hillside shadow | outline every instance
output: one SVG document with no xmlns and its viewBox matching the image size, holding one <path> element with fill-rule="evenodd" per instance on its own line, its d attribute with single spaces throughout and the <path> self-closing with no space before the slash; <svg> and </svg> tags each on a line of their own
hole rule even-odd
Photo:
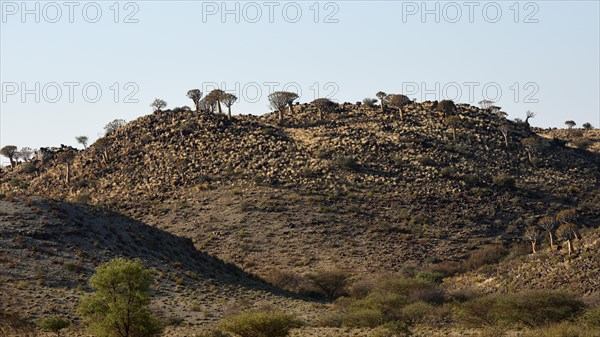
<svg viewBox="0 0 600 337">
<path fill-rule="evenodd" d="M 63 202 L 62 200 L 34 200 L 34 205 L 55 215 L 60 221 L 60 225 L 46 225 L 43 231 L 32 231 L 30 236 L 40 240 L 51 240 L 58 241 L 102 262 L 118 257 L 139 259 L 147 266 L 158 270 L 172 272 L 174 268 L 178 273 L 190 279 L 188 283 L 213 284 L 226 288 L 240 287 L 246 290 L 257 290 L 292 299 L 315 302 L 322 302 L 292 293 L 275 286 L 254 275 L 245 272 L 234 264 L 225 262 L 196 248 L 191 239 L 181 237 L 110 210 L 98 207 Z"/>
</svg>

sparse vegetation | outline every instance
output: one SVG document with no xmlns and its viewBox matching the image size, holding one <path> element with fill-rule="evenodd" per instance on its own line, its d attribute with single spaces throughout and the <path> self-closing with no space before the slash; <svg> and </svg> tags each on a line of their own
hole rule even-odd
<svg viewBox="0 0 600 337">
<path fill-rule="evenodd" d="M 291 329 L 300 326 L 300 321 L 290 315 L 279 312 L 246 312 L 227 319 L 221 323 L 221 328 L 226 331 L 234 334 L 240 337 L 284 337 L 288 336 Z"/>
</svg>

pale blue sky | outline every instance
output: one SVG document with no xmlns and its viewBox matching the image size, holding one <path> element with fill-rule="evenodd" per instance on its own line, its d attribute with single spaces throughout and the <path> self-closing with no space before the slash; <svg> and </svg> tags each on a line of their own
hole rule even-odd
<svg viewBox="0 0 600 337">
<path fill-rule="evenodd" d="M 86 135 L 95 141 L 106 123 L 116 118 L 131 120 L 151 112 L 149 105 L 155 97 L 163 98 L 172 107 L 193 104 L 184 94 L 191 88 L 206 89 L 210 83 L 223 83 L 242 99 L 233 107 L 234 113 L 267 113 L 267 96 L 271 86 L 280 91 L 287 82 L 301 89 L 301 103 L 331 94 L 340 101 L 358 101 L 381 90 L 390 93 L 405 93 L 418 100 L 456 98 L 458 87 L 463 93 L 457 101 L 474 104 L 486 97 L 483 88 L 488 88 L 487 98 L 494 98 L 497 87 L 503 91 L 497 100 L 511 118 L 522 117 L 527 109 L 538 113 L 532 124 L 543 127 L 564 126 L 565 119 L 573 119 L 580 125 L 587 121 L 600 127 L 600 26 L 599 1 L 553 1 L 519 2 L 476 2 L 471 23 L 466 2 L 426 2 L 427 9 L 439 8 L 439 24 L 431 13 L 422 20 L 422 2 L 381 1 L 377 2 L 357 1 L 307 2 L 239 2 L 240 23 L 231 13 L 221 20 L 221 2 L 179 1 L 143 1 L 119 2 L 119 23 L 114 23 L 116 7 L 113 2 L 75 2 L 71 24 L 67 5 L 57 2 L 63 16 L 56 20 L 56 8 L 46 2 L 27 2 L 30 10 L 39 4 L 40 22 L 36 24 L 34 14 L 27 14 L 23 20 L 21 3 L 2 0 L 0 68 L 2 87 L 0 126 L 0 145 L 11 144 L 35 148 L 63 144 L 75 145 L 74 136 Z M 37 82 L 40 86 L 38 104 L 33 93 L 21 98 L 22 89 L 34 89 Z M 74 88 L 73 102 L 69 102 L 69 86 L 64 82 L 79 82 Z M 103 91 L 96 103 L 85 102 L 94 99 L 96 85 Z M 96 23 L 85 22 L 95 20 L 95 7 L 101 7 L 102 14 Z M 118 103 L 114 103 L 115 81 L 120 84 Z M 134 12 L 135 23 L 124 23 L 125 16 Z M 127 93 L 140 103 L 124 103 Z M 298 21 L 294 22 L 297 7 L 303 12 Z M 269 6 L 273 6 L 273 23 L 269 22 Z M 83 97 L 82 88 L 87 83 L 88 96 Z M 255 20 L 257 7 L 261 9 L 262 17 Z M 226 6 L 232 10 L 237 2 L 227 2 Z M 456 8 L 460 8 L 462 16 L 456 19 Z M 63 95 L 56 98 L 56 84 Z M 88 15 L 81 14 L 85 5 Z M 503 13 L 496 18 L 498 7 Z M 469 98 L 469 85 L 474 96 Z M 434 91 L 424 96 L 425 89 Z"/>
</svg>

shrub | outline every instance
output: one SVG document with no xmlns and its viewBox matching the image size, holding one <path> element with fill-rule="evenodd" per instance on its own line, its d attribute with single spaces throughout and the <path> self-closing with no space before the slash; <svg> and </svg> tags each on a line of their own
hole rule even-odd
<svg viewBox="0 0 600 337">
<path fill-rule="evenodd" d="M 221 328 L 226 331 L 234 334 L 240 337 L 283 337 L 288 336 L 290 330 L 301 325 L 297 319 L 289 315 L 279 312 L 247 312 L 235 316 L 228 319 L 221 323 Z"/>
<path fill-rule="evenodd" d="M 588 139 L 577 139 L 572 142 L 575 147 L 582 150 L 587 150 L 592 144 L 592 142 Z"/>
<path fill-rule="evenodd" d="M 571 323 L 564 322 L 559 324 L 552 325 L 545 327 L 529 330 L 524 332 L 523 337 L 595 337 L 600 336 L 600 331 L 596 329 L 589 329 L 583 326 L 578 325 Z"/>
<path fill-rule="evenodd" d="M 60 317 L 56 316 L 51 316 L 42 319 L 39 324 L 39 326 L 42 330 L 54 332 L 57 336 L 60 336 L 60 331 L 70 325 L 70 322 Z"/>
<path fill-rule="evenodd" d="M 592 327 L 600 328 L 600 306 L 586 312 L 583 317 L 584 322 L 589 326 Z"/>
<path fill-rule="evenodd" d="M 413 323 L 423 323 L 429 320 L 434 313 L 435 309 L 431 304 L 426 303 L 422 301 L 418 301 L 413 303 L 409 304 L 402 308 L 402 313 L 406 321 Z"/>
<path fill-rule="evenodd" d="M 364 308 L 358 307 L 351 310 L 344 316 L 343 321 L 343 325 L 347 327 L 366 327 L 373 328 L 380 325 L 384 322 L 384 316 L 380 309 L 373 308 Z"/>
<path fill-rule="evenodd" d="M 364 100 L 363 98 L 362 104 L 368 107 L 369 108 L 374 108 L 376 103 L 379 100 L 372 98 L 365 98 Z"/>
<path fill-rule="evenodd" d="M 321 270 L 307 275 L 307 279 L 311 281 L 318 293 L 329 300 L 333 300 L 347 294 L 347 288 L 350 276 L 348 273 L 340 270 Z"/>
<path fill-rule="evenodd" d="M 508 252 L 504 246 L 500 244 L 493 244 L 491 245 L 487 245 L 471 253 L 469 257 L 463 264 L 463 270 L 474 270 L 486 265 L 490 264 L 494 264 L 500 261 Z"/>
<path fill-rule="evenodd" d="M 464 322 L 478 325 L 485 324 L 504 324 L 512 326 L 523 326 L 536 327 L 552 323 L 556 323 L 573 318 L 583 310 L 584 304 L 582 300 L 575 296 L 561 291 L 545 290 L 532 290 L 522 292 L 503 295 L 490 295 L 473 300 L 462 305 L 459 315 Z"/>
<path fill-rule="evenodd" d="M 20 166 L 20 172 L 26 174 L 30 174 L 36 172 L 37 170 L 36 166 L 32 163 L 28 162 L 29 163 L 25 163 Z"/>
<path fill-rule="evenodd" d="M 340 156 L 336 158 L 336 163 L 340 168 L 348 170 L 355 170 L 359 167 L 355 158 L 351 156 Z"/>
<path fill-rule="evenodd" d="M 516 180 L 514 177 L 507 175 L 500 175 L 493 178 L 493 184 L 501 188 L 512 189 L 514 189 L 516 185 Z"/>
<path fill-rule="evenodd" d="M 420 157 L 416 160 L 421 164 L 427 166 L 433 166 L 435 165 L 435 161 L 430 157 L 426 156 L 421 156 L 423 157 Z"/>
<path fill-rule="evenodd" d="M 456 109 L 455 103 L 451 100 L 442 100 L 437 104 L 436 109 L 438 111 L 446 113 L 451 113 L 455 111 Z"/>
<path fill-rule="evenodd" d="M 421 272 L 417 273 L 416 278 L 424 280 L 432 283 L 436 283 L 437 284 L 442 283 L 443 279 L 443 275 L 439 272 L 425 271 L 426 272 Z"/>
</svg>

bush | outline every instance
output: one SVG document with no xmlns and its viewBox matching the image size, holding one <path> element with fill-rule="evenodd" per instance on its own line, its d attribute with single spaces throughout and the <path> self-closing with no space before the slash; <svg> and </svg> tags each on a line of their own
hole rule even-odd
<svg viewBox="0 0 600 337">
<path fill-rule="evenodd" d="M 552 323 L 556 323 L 573 318 L 583 310 L 584 304 L 582 300 L 575 296 L 561 291 L 545 290 L 532 290 L 504 295 L 489 295 L 464 303 L 460 309 L 459 316 L 463 322 L 476 325 L 489 324 L 505 324 L 511 326 L 521 326 L 538 327 Z"/>
<path fill-rule="evenodd" d="M 319 294 L 327 299 L 332 300 L 347 294 L 347 288 L 350 276 L 348 273 L 340 270 L 321 270 L 307 275 L 307 279 L 310 280 Z"/>
<path fill-rule="evenodd" d="M 592 144 L 592 142 L 588 139 L 577 139 L 572 142 L 575 147 L 582 150 L 587 150 Z"/>
<path fill-rule="evenodd" d="M 384 316 L 381 310 L 374 308 L 361 308 L 359 307 L 349 311 L 344 317 L 342 321 L 344 326 L 349 327 L 364 327 L 373 328 L 380 325 L 384 322 Z"/>
<path fill-rule="evenodd" d="M 70 322 L 60 317 L 56 316 L 51 316 L 42 319 L 39 324 L 39 326 L 42 330 L 54 332 L 57 336 L 60 336 L 60 331 L 70 325 Z"/>
<path fill-rule="evenodd" d="M 343 169 L 350 170 L 355 170 L 359 167 L 355 158 L 351 156 L 340 156 L 336 158 L 336 162 L 339 167 Z"/>
<path fill-rule="evenodd" d="M 443 279 L 443 275 L 439 272 L 425 271 L 426 272 L 421 272 L 417 273 L 416 278 L 424 280 L 432 283 L 436 283 L 437 284 L 442 283 Z"/>
<path fill-rule="evenodd" d="M 374 108 L 376 103 L 379 100 L 372 98 L 365 98 L 364 100 L 363 98 L 362 104 L 368 107 L 369 108 Z"/>
<path fill-rule="evenodd" d="M 436 109 L 438 111 L 446 113 L 451 113 L 455 111 L 456 109 L 455 103 L 451 100 L 442 100 L 437 104 Z"/>
<path fill-rule="evenodd" d="M 416 324 L 428 322 L 434 314 L 436 308 L 430 304 L 420 301 L 409 304 L 402 308 L 402 313 L 406 321 Z"/>
<path fill-rule="evenodd" d="M 301 325 L 297 319 L 289 315 L 279 312 L 247 312 L 230 318 L 221 323 L 221 328 L 226 331 L 234 334 L 240 337 L 283 337 L 288 336 L 291 329 Z"/>
<path fill-rule="evenodd" d="M 493 178 L 493 184 L 501 188 L 512 189 L 514 189 L 516 185 L 516 180 L 514 177 L 507 175 L 500 175 Z"/>
<path fill-rule="evenodd" d="M 499 244 L 490 244 L 492 245 L 487 245 L 471 253 L 469 257 L 463 264 L 461 269 L 466 271 L 470 270 L 474 270 L 479 268 L 485 265 L 494 264 L 500 261 L 503 257 L 507 255 L 508 251 L 503 245 Z"/>
<path fill-rule="evenodd" d="M 571 323 L 562 323 L 526 331 L 522 336 L 525 337 L 595 337 L 600 336 L 600 330 L 592 328 L 593 329 L 589 329 L 585 327 Z"/>
<path fill-rule="evenodd" d="M 584 322 L 589 326 L 592 327 L 600 328 L 600 306 L 586 312 L 583 317 Z"/>
<path fill-rule="evenodd" d="M 417 161 L 421 164 L 427 166 L 433 166 L 435 165 L 435 161 L 430 157 L 426 156 L 422 156 L 422 157 L 417 158 Z"/>
</svg>

